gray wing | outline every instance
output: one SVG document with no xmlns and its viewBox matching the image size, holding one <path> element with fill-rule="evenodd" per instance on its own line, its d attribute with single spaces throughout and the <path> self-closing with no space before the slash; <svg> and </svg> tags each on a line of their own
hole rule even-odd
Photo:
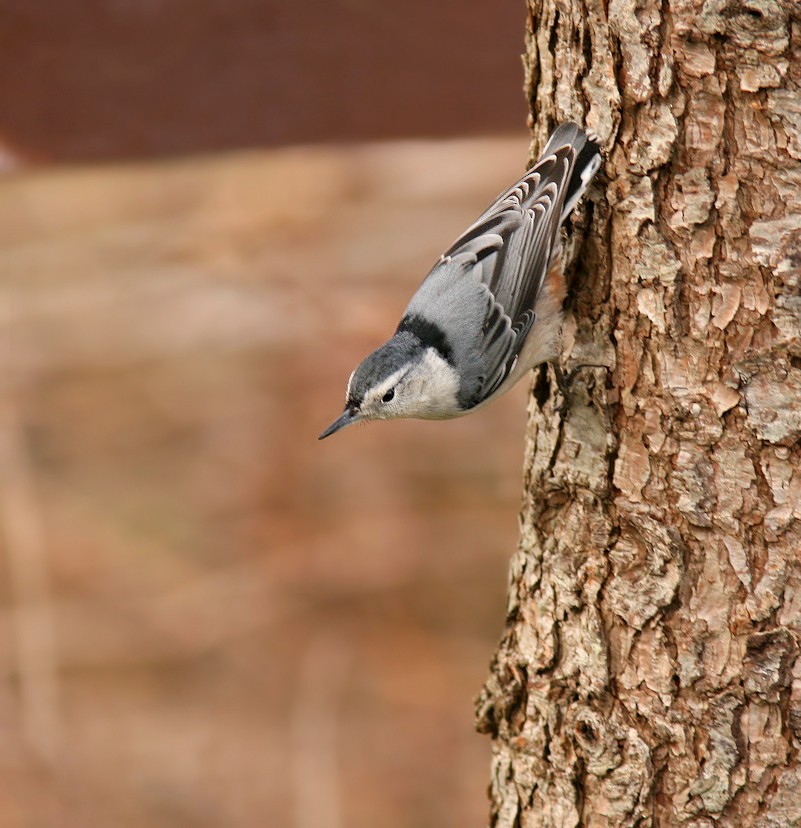
<svg viewBox="0 0 801 828">
<path fill-rule="evenodd" d="M 550 265 L 560 246 L 559 229 L 564 216 L 565 199 L 578 152 L 587 141 L 582 131 L 573 124 L 565 124 L 554 133 L 540 161 L 515 185 L 507 191 L 456 241 L 435 266 L 409 304 L 401 327 L 410 320 L 419 319 L 447 336 L 449 350 L 462 379 L 460 402 L 463 408 L 473 407 L 491 395 L 512 371 L 535 319 L 534 307 Z"/>
</svg>

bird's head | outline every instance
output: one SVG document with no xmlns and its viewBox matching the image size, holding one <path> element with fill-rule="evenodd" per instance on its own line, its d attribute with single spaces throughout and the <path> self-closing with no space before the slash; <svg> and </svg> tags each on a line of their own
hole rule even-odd
<svg viewBox="0 0 801 828">
<path fill-rule="evenodd" d="M 379 419 L 412 418 L 437 419 L 455 416 L 459 411 L 456 395 L 459 387 L 456 371 L 433 349 L 425 346 L 412 334 L 401 332 L 365 358 L 352 374 L 347 387 L 345 410 L 320 436 L 320 440 L 347 426 L 358 422 Z"/>
</svg>

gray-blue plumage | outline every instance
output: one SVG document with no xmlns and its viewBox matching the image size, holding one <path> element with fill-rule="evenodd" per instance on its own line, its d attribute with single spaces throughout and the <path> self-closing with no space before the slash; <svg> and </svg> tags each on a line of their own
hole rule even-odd
<svg viewBox="0 0 801 828">
<path fill-rule="evenodd" d="M 559 263 L 561 249 L 560 228 L 600 166 L 600 149 L 576 124 L 566 123 L 554 130 L 539 161 L 511 188 L 503 193 L 440 258 L 412 298 L 393 337 L 364 360 L 350 378 L 345 412 L 321 437 L 357 420 L 399 417 L 454 417 L 473 409 L 508 389 L 532 366 L 551 358 L 561 322 L 561 294 L 546 285 L 552 272 L 561 278 Z"/>
<path fill-rule="evenodd" d="M 349 386 L 346 403 L 357 408 L 361 406 L 369 389 L 374 388 L 396 371 L 398 366 L 411 363 L 421 356 L 427 346 L 415 335 L 409 332 L 398 332 L 389 340 L 365 358 L 353 376 Z"/>
</svg>

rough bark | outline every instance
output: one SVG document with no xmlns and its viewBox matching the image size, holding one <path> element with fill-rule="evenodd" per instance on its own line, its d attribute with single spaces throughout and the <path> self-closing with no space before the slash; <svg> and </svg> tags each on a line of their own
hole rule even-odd
<svg viewBox="0 0 801 828">
<path fill-rule="evenodd" d="M 589 369 L 575 382 L 565 417 L 557 411 L 551 369 L 540 371 L 531 396 L 521 537 L 512 565 L 506 630 L 478 705 L 479 728 L 493 735 L 492 826 L 755 826 L 773 828 L 801 825 L 801 350 L 801 2 L 783 0 L 531 0 L 526 61 L 537 150 L 554 122 L 573 117 L 597 131 L 608 151 L 606 169 L 574 223 L 565 361 L 608 364 L 610 370 Z"/>
</svg>

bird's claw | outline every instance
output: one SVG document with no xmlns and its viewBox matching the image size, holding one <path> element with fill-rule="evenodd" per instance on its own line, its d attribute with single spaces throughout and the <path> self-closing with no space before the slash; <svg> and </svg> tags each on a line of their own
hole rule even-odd
<svg viewBox="0 0 801 828">
<path fill-rule="evenodd" d="M 565 420 L 569 406 L 570 391 L 578 373 L 587 368 L 603 368 L 609 371 L 609 366 L 601 364 L 587 363 L 581 363 L 576 365 L 566 374 L 558 363 L 552 363 L 557 386 L 562 397 L 562 402 L 555 408 L 561 419 Z"/>
</svg>

